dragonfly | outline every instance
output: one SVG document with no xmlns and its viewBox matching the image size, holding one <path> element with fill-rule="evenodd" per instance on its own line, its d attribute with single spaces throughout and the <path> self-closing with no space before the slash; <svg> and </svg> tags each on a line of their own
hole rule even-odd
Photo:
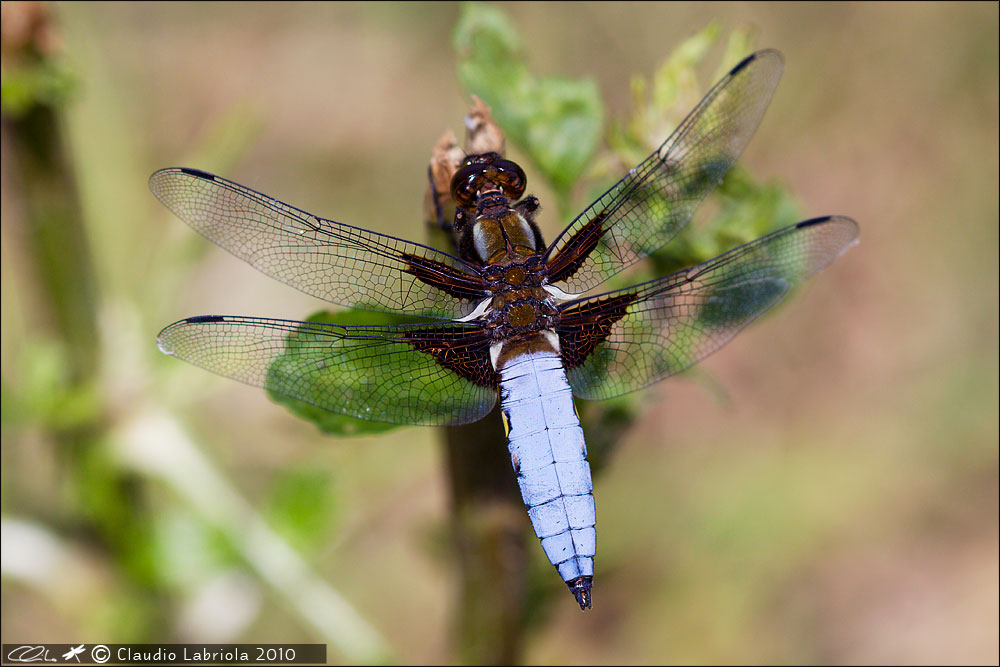
<svg viewBox="0 0 1000 667">
<path fill-rule="evenodd" d="M 783 71 L 783 57 L 775 50 L 762 50 L 743 59 L 716 84 L 664 143 L 583 211 L 547 246 L 535 219 L 539 199 L 526 194 L 526 176 L 522 167 L 498 153 L 468 154 L 451 179 L 456 254 L 319 217 L 221 177 L 192 168 L 166 168 L 151 175 L 150 189 L 161 202 L 198 232 L 266 274 L 314 296 L 343 306 L 421 317 L 416 324 L 354 326 L 253 317 L 213 315 L 189 317 L 164 328 L 157 338 L 160 350 L 211 371 L 351 417 L 407 425 L 457 425 L 480 420 L 499 402 L 511 460 L 530 522 L 545 553 L 583 610 L 591 608 L 596 544 L 596 513 L 586 443 L 572 399 L 601 400 L 635 391 L 691 367 L 729 342 L 736 334 L 855 243 L 860 229 L 854 220 L 841 216 L 816 217 L 778 230 L 700 264 L 628 288 L 587 295 L 592 290 L 670 241 L 688 224 L 697 206 L 720 182 L 759 125 Z"/>
</svg>

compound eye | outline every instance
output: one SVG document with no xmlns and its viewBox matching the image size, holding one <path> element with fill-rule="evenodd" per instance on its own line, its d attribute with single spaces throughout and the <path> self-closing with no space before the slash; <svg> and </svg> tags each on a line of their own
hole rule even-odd
<svg viewBox="0 0 1000 667">
<path fill-rule="evenodd" d="M 511 161 L 502 159 L 496 161 L 493 166 L 499 173 L 499 178 L 500 184 L 505 194 L 512 199 L 518 199 L 524 192 L 526 185 L 526 176 L 520 166 Z"/>
<path fill-rule="evenodd" d="M 463 181 L 454 184 L 452 191 L 452 195 L 457 204 L 463 207 L 467 207 L 472 205 L 472 200 L 474 196 L 474 192 L 472 192 L 471 184 L 467 181 Z"/>
<path fill-rule="evenodd" d="M 483 165 L 469 165 L 456 172 L 451 184 L 451 191 L 452 197 L 457 204 L 462 207 L 468 207 L 473 205 L 475 200 L 477 187 L 476 186 L 477 181 L 481 178 L 483 171 Z"/>
</svg>

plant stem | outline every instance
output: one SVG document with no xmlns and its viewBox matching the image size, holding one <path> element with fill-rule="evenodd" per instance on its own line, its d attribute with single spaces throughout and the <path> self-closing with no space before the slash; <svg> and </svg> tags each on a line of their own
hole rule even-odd
<svg viewBox="0 0 1000 667">
<path fill-rule="evenodd" d="M 459 560 L 461 587 L 456 619 L 457 644 L 462 662 L 474 664 L 513 664 L 519 662 L 522 651 L 527 587 L 526 576 L 528 558 L 524 506 L 516 486 L 498 409 L 474 424 L 446 428 L 445 445 L 452 502 L 453 532 Z"/>
</svg>

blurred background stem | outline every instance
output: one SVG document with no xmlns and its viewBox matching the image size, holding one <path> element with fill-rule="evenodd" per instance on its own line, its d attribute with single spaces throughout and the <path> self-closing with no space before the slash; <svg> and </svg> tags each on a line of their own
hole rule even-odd
<svg viewBox="0 0 1000 667">
<path fill-rule="evenodd" d="M 66 346 L 68 381 L 76 387 L 95 381 L 100 361 L 96 308 L 98 289 L 76 186 L 63 132 L 62 111 L 70 100 L 73 79 L 61 66 L 54 45 L 59 41 L 48 5 L 27 2 L 5 5 L 2 49 L 5 61 L 2 111 L 0 118 L 4 150 L 5 180 L 14 207 L 22 212 L 24 224 L 19 235 L 31 263 L 40 298 L 37 316 L 44 330 Z"/>
<path fill-rule="evenodd" d="M 57 108 L 40 102 L 18 117 L 4 112 L 2 118 L 3 139 L 9 151 L 3 158 L 11 160 L 13 191 L 20 199 L 25 215 L 24 233 L 52 331 L 67 347 L 69 378 L 74 385 L 84 385 L 95 380 L 100 355 L 95 311 L 97 287 L 74 181 L 66 154 Z"/>
<path fill-rule="evenodd" d="M 176 623 L 171 587 L 158 560 L 156 530 L 165 520 L 149 501 L 150 481 L 159 481 L 174 491 L 207 524 L 220 530 L 249 568 L 311 628 L 311 633 L 353 664 L 391 661 L 391 650 L 376 630 L 285 541 L 272 531 L 258 512 L 228 482 L 173 419 L 132 396 L 125 406 L 113 394 L 124 384 L 102 353 L 115 341 L 123 358 L 131 359 L 124 348 L 153 349 L 153 340 L 122 341 L 123 330 L 101 329 L 100 320 L 115 304 L 115 284 L 101 290 L 76 177 L 78 168 L 66 139 L 67 114 L 77 82 L 60 57 L 57 27 L 51 4 L 24 2 L 3 4 L 3 104 L 0 122 L 3 150 L 4 205 L 16 213 L 4 223 L 20 222 L 3 241 L 29 277 L 33 295 L 16 322 L 26 341 L 11 364 L 46 401 L 5 403 L 3 413 L 17 423 L 38 422 L 42 436 L 38 445 L 52 447 L 59 484 L 71 499 L 65 514 L 46 518 L 59 528 L 50 534 L 29 519 L 4 517 L 4 574 L 52 595 L 54 605 L 106 642 L 109 638 L 100 612 L 127 606 L 127 620 L 114 623 L 112 641 L 175 640 L 185 632 Z M 102 578 L 80 553 L 79 543 L 98 551 L 115 575 L 119 596 L 93 594 Z M 33 475 L 5 476 L 5 493 L 30 495 Z M 30 379 L 45 360 L 55 367 L 38 389 Z M 81 590 L 87 604 L 72 604 Z"/>
<path fill-rule="evenodd" d="M 148 570 L 148 561 L 129 546 L 150 529 L 134 475 L 117 470 L 106 452 L 107 406 L 100 393 L 101 346 L 98 324 L 100 293 L 64 130 L 64 112 L 72 98 L 73 80 L 61 63 L 56 47 L 59 41 L 50 6 L 40 3 L 7 3 L 4 14 L 4 99 L 1 130 L 4 149 L 4 182 L 13 185 L 7 192 L 11 205 L 22 212 L 23 225 L 17 236 L 36 288 L 35 311 L 22 313 L 24 328 L 43 333 L 29 338 L 35 345 L 43 340 L 55 345 L 60 363 L 58 386 L 50 387 L 51 400 L 42 419 L 48 442 L 52 442 L 65 486 L 84 510 L 81 524 L 68 528 L 88 534 L 120 564 L 127 584 L 142 610 L 133 620 L 136 626 L 161 625 L 166 609 Z"/>
</svg>

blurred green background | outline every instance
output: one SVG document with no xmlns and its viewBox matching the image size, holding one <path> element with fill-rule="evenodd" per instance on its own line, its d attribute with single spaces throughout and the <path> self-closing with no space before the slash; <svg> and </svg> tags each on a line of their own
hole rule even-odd
<svg viewBox="0 0 1000 667">
<path fill-rule="evenodd" d="M 13 67 L 19 18 L 5 2 L 2 252 L 2 642 L 324 642 L 334 663 L 393 658 L 408 663 L 458 662 L 454 620 L 458 594 L 439 429 L 407 428 L 356 438 L 330 438 L 268 400 L 266 394 L 158 354 L 154 339 L 161 326 L 194 314 L 238 314 L 300 319 L 324 305 L 257 272 L 201 238 L 157 203 L 145 186 L 150 172 L 169 165 L 207 169 L 332 219 L 423 242 L 422 202 L 429 149 L 447 127 L 459 132 L 468 103 L 456 75 L 452 35 L 460 5 L 55 4 L 46 33 L 33 37 L 54 64 L 25 85 Z M 650 76 L 676 46 L 714 20 L 723 32 L 748 26 L 758 46 L 780 48 L 787 62 L 783 82 L 741 164 L 792 191 L 806 217 L 843 213 L 861 222 L 861 243 L 812 281 L 791 304 L 753 326 L 689 376 L 663 382 L 633 397 L 640 413 L 596 483 L 599 519 L 594 611 L 582 615 L 533 543 L 532 566 L 552 595 L 532 613 L 521 660 L 533 663 L 817 662 L 826 663 L 996 663 L 998 656 L 998 15 L 997 4 L 573 4 L 500 4 L 520 34 L 530 67 L 545 76 L 591 77 L 612 119 L 630 112 L 632 75 Z M 24 158 L 13 136 L 21 91 L 35 85 L 63 137 L 66 161 L 55 165 Z M 527 166 L 530 190 L 542 198 L 541 226 L 550 241 L 562 228 L 553 196 Z M 32 201 L 73 203 L 45 174 L 70 175 L 78 200 L 39 225 Z M 707 90 L 723 50 L 722 40 L 700 71 L 700 92 Z"/>
</svg>

